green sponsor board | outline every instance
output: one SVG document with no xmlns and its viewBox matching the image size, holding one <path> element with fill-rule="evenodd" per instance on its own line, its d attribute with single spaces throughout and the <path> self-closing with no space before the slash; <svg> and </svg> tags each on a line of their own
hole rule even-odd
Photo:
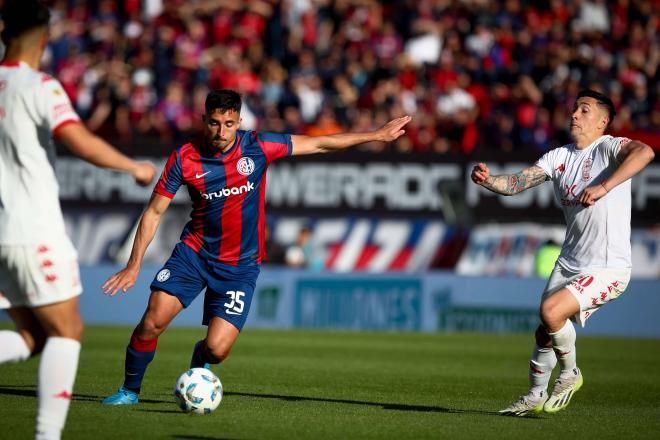
<svg viewBox="0 0 660 440">
<path fill-rule="evenodd" d="M 256 314 L 259 319 L 274 320 L 277 315 L 277 311 L 280 299 L 280 290 L 279 286 L 264 286 L 266 287 L 259 288 L 257 292 L 257 307 Z"/>
<path fill-rule="evenodd" d="M 360 278 L 340 280 L 329 278 L 299 280 L 296 286 L 294 316 L 294 324 L 299 327 L 381 330 L 419 330 L 421 326 L 421 302 L 422 292 L 421 283 L 418 279 L 398 278 L 391 278 L 379 280 Z"/>
<path fill-rule="evenodd" d="M 539 325 L 538 309 L 473 305 L 468 306 L 452 304 L 450 292 L 446 290 L 436 293 L 437 327 L 438 331 L 455 331 L 500 333 L 528 333 L 534 331 Z"/>
</svg>

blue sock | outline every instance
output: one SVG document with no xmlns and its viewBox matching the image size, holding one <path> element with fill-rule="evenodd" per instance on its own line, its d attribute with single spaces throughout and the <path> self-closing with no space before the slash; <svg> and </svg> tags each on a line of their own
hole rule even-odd
<svg viewBox="0 0 660 440">
<path fill-rule="evenodd" d="M 153 359 L 155 355 L 155 350 L 151 351 L 141 352 L 136 350 L 129 345 L 126 350 L 124 387 L 139 394 L 142 382 L 148 365 Z"/>
<path fill-rule="evenodd" d="M 205 340 L 200 340 L 195 344 L 190 364 L 190 368 L 206 368 L 208 363 L 210 363 L 206 357 L 205 353 L 203 349 Z"/>
</svg>

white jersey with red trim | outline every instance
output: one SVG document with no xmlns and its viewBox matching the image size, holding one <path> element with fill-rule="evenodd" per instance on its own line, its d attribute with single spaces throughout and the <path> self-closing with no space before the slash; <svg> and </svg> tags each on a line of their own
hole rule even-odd
<svg viewBox="0 0 660 440">
<path fill-rule="evenodd" d="M 2 62 L 0 66 L 0 244 L 7 245 L 35 244 L 60 240 L 65 236 L 65 228 L 58 195 L 58 185 L 53 166 L 55 152 L 51 136 L 57 129 L 67 123 L 80 121 L 59 81 L 41 72 L 35 70 L 23 62 Z"/>
<path fill-rule="evenodd" d="M 569 270 L 578 272 L 591 268 L 631 268 L 630 226 L 631 212 L 631 183 L 630 179 L 611 189 L 608 194 L 587 209 L 580 204 L 579 197 L 584 189 L 597 185 L 609 178 L 619 165 L 617 156 L 622 146 L 628 143 L 631 139 L 604 135 L 582 150 L 576 149 L 574 143 L 554 149 L 543 155 L 536 164 L 552 179 L 555 193 L 563 211 L 567 225 L 566 235 L 558 263 Z"/>
</svg>

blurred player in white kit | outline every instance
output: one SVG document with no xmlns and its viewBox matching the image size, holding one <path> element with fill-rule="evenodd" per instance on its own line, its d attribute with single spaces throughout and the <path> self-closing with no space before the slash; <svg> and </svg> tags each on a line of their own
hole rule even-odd
<svg viewBox="0 0 660 440">
<path fill-rule="evenodd" d="M 540 308 L 541 323 L 536 332 L 536 342 L 530 362 L 528 393 L 501 411 L 502 415 L 522 416 L 534 412 L 554 413 L 566 407 L 574 394 L 583 385 L 583 376 L 576 364 L 576 334 L 572 321 L 584 326 L 587 319 L 604 304 L 615 299 L 624 292 L 630 279 L 631 267 L 630 228 L 631 204 L 631 178 L 647 166 L 654 158 L 654 151 L 644 143 L 620 137 L 616 138 L 605 134 L 615 115 L 614 105 L 607 96 L 592 90 L 583 90 L 578 94 L 570 120 L 570 132 L 574 143 L 554 149 L 543 155 L 535 165 L 516 174 L 491 176 L 488 168 L 483 162 L 474 167 L 471 177 L 474 182 L 498 194 L 513 195 L 549 180 L 553 182 L 555 195 L 561 205 L 567 225 L 565 240 L 559 257 L 543 293 Z M 549 396 L 547 390 L 551 373 L 558 361 L 561 371 Z"/>
<path fill-rule="evenodd" d="M 83 325 L 79 312 L 79 297 L 81 290 L 76 252 L 66 233 L 58 196 L 58 186 L 53 167 L 55 152 L 51 136 L 63 142 L 74 154 L 95 165 L 130 173 L 140 185 L 149 185 L 157 172 L 151 163 L 133 161 L 90 132 L 81 123 L 59 81 L 39 71 L 39 64 L 48 40 L 49 9 L 35 0 L 6 1 L 1 13 L 4 26 L 1 37 L 6 47 L 4 59 L 0 63 L 0 309 L 6 309 L 16 326 L 16 331 L 0 330 L 0 363 L 23 361 L 41 352 L 38 382 L 38 411 L 36 425 L 36 439 L 59 439 L 66 420 L 77 369 Z"/>
</svg>

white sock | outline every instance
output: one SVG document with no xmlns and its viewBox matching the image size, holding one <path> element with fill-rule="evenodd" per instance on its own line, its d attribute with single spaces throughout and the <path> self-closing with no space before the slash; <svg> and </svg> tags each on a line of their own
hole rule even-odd
<svg viewBox="0 0 660 440">
<path fill-rule="evenodd" d="M 46 440 L 59 439 L 66 420 L 72 394 L 78 363 L 80 348 L 80 343 L 74 339 L 59 337 L 49 337 L 42 353 L 39 368 L 39 381 L 38 385 L 39 405 L 37 419 L 36 440 Z"/>
<path fill-rule="evenodd" d="M 529 379 L 529 394 L 533 395 L 536 398 L 544 398 L 547 394 L 547 389 L 552 371 L 557 363 L 557 357 L 551 347 L 541 347 L 535 345 L 530 362 Z"/>
<path fill-rule="evenodd" d="M 548 333 L 552 339 L 553 349 L 557 356 L 561 370 L 560 377 L 573 377 L 577 375 L 576 360 L 576 346 L 575 348 L 576 334 L 575 329 L 571 321 L 567 319 L 566 323 L 562 329 L 555 333 Z"/>
<path fill-rule="evenodd" d="M 6 330 L 0 331 L 0 347 L 3 347 L 0 351 L 0 364 L 23 361 L 29 358 L 30 354 L 30 350 L 22 337 L 18 332 Z"/>
</svg>

